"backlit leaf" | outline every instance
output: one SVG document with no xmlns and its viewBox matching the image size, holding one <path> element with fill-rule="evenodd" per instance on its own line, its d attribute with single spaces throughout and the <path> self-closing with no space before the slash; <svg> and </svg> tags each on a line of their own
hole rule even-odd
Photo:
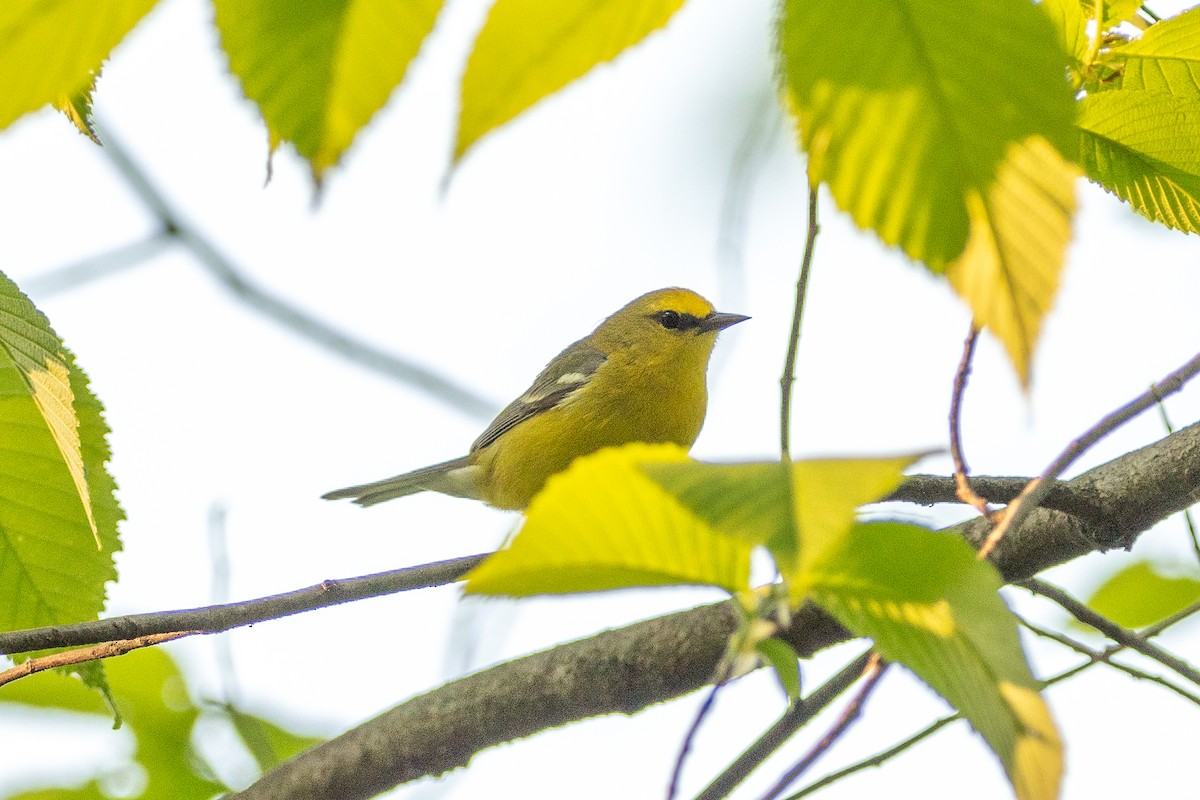
<svg viewBox="0 0 1200 800">
<path fill-rule="evenodd" d="M 853 632 L 871 638 L 880 655 L 909 667 L 966 717 L 997 754 L 1021 800 L 1051 800 L 1057 796 L 1062 770 L 1062 749 L 1058 733 L 1026 663 L 1017 634 L 1016 622 L 998 593 L 1002 579 L 988 562 L 976 559 L 974 551 L 959 537 L 900 523 L 858 524 L 817 567 L 811 577 L 811 597 Z"/>
<path fill-rule="evenodd" d="M 463 77 L 460 114 L 453 160 L 458 161 L 478 139 L 606 61 L 611 61 L 624 51 L 667 23 L 685 0 L 557 0 L 549 3 L 538 0 L 497 0 L 476 40 Z"/>
<path fill-rule="evenodd" d="M 25 114 L 84 91 L 90 85 L 108 54 L 155 4 L 156 0 L 5 0 L 0 5 L 0 85 L 0 130 Z"/>
<path fill-rule="evenodd" d="M 0 275 L 0 588 L 0 630 L 94 619 L 104 604 L 106 582 L 116 578 L 112 555 L 119 547 L 115 524 L 123 516 L 114 496 L 115 486 L 105 467 L 109 454 L 100 404 L 89 390 L 86 378 L 42 316 L 10 281 Z"/>
<path fill-rule="evenodd" d="M 643 472 L 640 465 L 646 462 L 684 462 L 687 452 L 674 445 L 635 444 L 604 450 L 578 459 L 564 472 L 551 478 L 529 506 L 525 521 L 509 547 L 495 554 L 467 575 L 466 592 L 515 596 L 592 591 L 637 586 L 689 584 L 718 586 L 732 592 L 748 589 L 750 544 L 718 533 Z"/>
<path fill-rule="evenodd" d="M 360 130 L 383 105 L 403 77 L 435 22 L 442 0 L 311 0 L 302 4 L 289 0 L 215 0 L 216 22 L 232 73 L 238 77 L 247 96 L 258 105 L 273 141 L 290 141 L 308 162 L 317 181 L 327 169 L 337 163 Z"/>
<path fill-rule="evenodd" d="M 1080 162 L 1091 179 L 1132 206 L 1138 213 L 1172 228 L 1189 232 L 1200 232 L 1200 103 L 1196 98 L 1178 97 L 1159 91 L 1117 90 L 1090 95 L 1081 101 L 1079 120 Z"/>
</svg>

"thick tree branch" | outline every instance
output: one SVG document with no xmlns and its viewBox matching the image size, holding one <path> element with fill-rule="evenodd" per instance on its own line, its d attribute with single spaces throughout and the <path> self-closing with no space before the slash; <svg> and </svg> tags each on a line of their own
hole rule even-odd
<svg viewBox="0 0 1200 800">
<path fill-rule="evenodd" d="M 731 606 L 724 603 L 681 612 L 597 635 L 493 667 L 413 698 L 336 738 L 308 750 L 263 776 L 256 784 L 233 796 L 242 800 L 304 796 L 312 800 L 365 798 L 391 787 L 425 775 L 436 775 L 466 764 L 474 753 L 493 745 L 587 717 L 612 713 L 630 713 L 707 685 L 737 621 Z M 1142 531 L 1200 500 L 1200 427 L 1198 423 L 1154 444 L 1111 461 L 1066 483 L 1072 491 L 1092 500 L 1098 521 L 1082 520 L 1059 511 L 1038 508 L 1000 542 L 992 557 L 1007 581 L 1022 580 L 1052 566 L 1097 550 L 1130 545 Z M 797 613 L 786 637 L 803 657 L 851 636 L 822 611 L 806 606 Z M 978 518 L 953 529 L 978 546 L 991 526 Z"/>
</svg>

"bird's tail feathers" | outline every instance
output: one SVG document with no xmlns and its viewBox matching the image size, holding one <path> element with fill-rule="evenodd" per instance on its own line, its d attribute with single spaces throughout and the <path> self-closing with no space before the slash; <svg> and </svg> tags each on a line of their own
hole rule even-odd
<svg viewBox="0 0 1200 800">
<path fill-rule="evenodd" d="M 470 464 L 467 457 L 462 457 L 370 483 L 348 487 L 326 493 L 321 497 L 328 500 L 349 499 L 364 507 L 427 490 L 474 499 L 481 499 L 474 477 L 478 467 Z"/>
</svg>

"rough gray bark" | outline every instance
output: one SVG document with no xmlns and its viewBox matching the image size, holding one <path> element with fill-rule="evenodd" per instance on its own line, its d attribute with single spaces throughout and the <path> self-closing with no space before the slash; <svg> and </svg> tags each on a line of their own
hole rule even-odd
<svg viewBox="0 0 1200 800">
<path fill-rule="evenodd" d="M 243 800 L 304 797 L 311 800 L 367 798 L 397 785 L 427 775 L 437 775 L 466 764 L 479 750 L 582 718 L 617 712 L 629 714 L 707 685 L 736 622 L 732 607 L 724 603 L 688 610 L 603 633 L 508 662 L 452 682 L 403 703 L 341 735 L 292 758 L 234 797 Z M 1016 581 L 1093 551 L 1126 546 L 1154 524 L 1200 500 L 1200 424 L 1196 424 L 1063 483 L 1072 505 L 1088 511 L 1074 516 L 1058 510 L 1038 509 L 1000 544 L 993 558 L 1007 581 Z M 804 657 L 851 635 L 817 608 L 801 608 L 786 637 Z M 987 522 L 976 519 L 953 529 L 977 545 L 987 533 Z"/>
</svg>

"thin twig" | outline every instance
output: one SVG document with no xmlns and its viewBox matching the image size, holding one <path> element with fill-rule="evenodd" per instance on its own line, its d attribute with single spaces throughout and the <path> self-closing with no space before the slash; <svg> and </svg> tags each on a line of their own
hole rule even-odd
<svg viewBox="0 0 1200 800">
<path fill-rule="evenodd" d="M 799 800 L 833 783 L 865 769 L 879 766 L 913 746 L 947 725 L 963 718 L 959 712 L 939 719 L 894 746 L 823 777 L 790 796 L 785 800 Z M 1048 688 L 1098 664 L 1107 662 L 1112 655 L 1124 649 L 1124 645 L 1114 644 L 1099 652 L 1089 656 L 1088 661 L 1065 670 L 1041 682 L 1041 689 Z M 1145 629 L 1142 635 L 1148 638 L 1160 634 L 1168 628 L 1200 612 L 1200 600 L 1190 606 Z M 1175 690 L 1180 688 L 1171 684 Z"/>
<path fill-rule="evenodd" d="M 955 374 L 949 414 L 949 428 L 950 448 L 954 466 L 954 478 L 957 497 L 964 503 L 976 508 L 984 517 L 991 518 L 992 512 L 985 500 L 972 489 L 968 479 L 969 470 L 963 452 L 960 427 L 962 402 L 980 330 L 972 322 L 968 335 L 964 341 L 963 352 Z"/>
<path fill-rule="evenodd" d="M 23 288 L 31 295 L 43 298 L 68 291 L 92 281 L 111 276 L 136 266 L 159 253 L 166 247 L 174 243 L 174 232 L 164 227 L 144 238 L 118 246 L 107 251 L 89 256 L 74 263 L 59 267 L 22 281 Z"/>
<path fill-rule="evenodd" d="M 789 796 L 786 800 L 798 800 L 850 775 L 871 767 L 877 767 L 908 749 L 947 725 L 963 718 L 961 714 L 956 713 L 937 720 L 918 732 L 888 749 L 827 775 Z"/>
<path fill-rule="evenodd" d="M 820 756 L 827 752 L 832 745 L 847 732 L 852 725 L 859 717 L 865 703 L 878 684 L 888 666 L 876 653 L 872 653 L 871 658 L 863 673 L 866 679 L 856 695 L 848 704 L 832 728 L 792 768 L 787 771 L 767 793 L 763 795 L 762 800 L 775 800 L 793 783 L 810 768 Z"/>
<path fill-rule="evenodd" d="M 795 364 L 797 356 L 803 314 L 816 239 L 820 229 L 818 219 L 818 196 L 816 187 L 811 187 L 808 197 L 807 235 L 796 289 L 792 322 L 783 374 L 780 381 L 781 390 L 780 437 L 782 460 L 791 461 L 790 436 L 792 392 L 795 381 Z"/>
<path fill-rule="evenodd" d="M 273 320 L 302 337 L 354 362 L 424 391 L 458 410 L 475 417 L 486 418 L 496 411 L 496 405 L 473 391 L 426 367 L 404 360 L 364 342 L 301 310 L 250 281 L 239 268 L 176 212 L 112 134 L 105 130 L 103 151 L 144 204 L 160 221 L 164 229 L 185 245 L 208 272 L 235 297 L 257 312 Z"/>
<path fill-rule="evenodd" d="M 1193 550 L 1198 562 L 1200 562 L 1200 537 L 1198 537 L 1197 530 L 1192 516 L 1190 510 L 1184 510 L 1183 516 L 1189 535 Z M 1167 413 L 1164 402 L 1159 398 L 1157 405 L 1163 425 L 1169 435 L 1174 434 L 1175 430 Z"/>
<path fill-rule="evenodd" d="M 1178 391 L 1200 371 L 1200 353 L 1181 366 L 1138 397 L 1109 414 L 1070 444 L 1045 470 L 1039 477 L 1030 482 L 1018 497 L 1001 512 L 999 520 L 979 549 L 981 559 L 990 555 L 1009 529 L 1016 529 L 1029 513 L 1038 506 L 1050 486 L 1051 479 L 1057 478 L 1081 455 L 1102 438 L 1164 398 Z"/>
<path fill-rule="evenodd" d="M 348 579 L 329 580 L 307 588 L 247 601 L 183 610 L 158 612 L 108 618 L 66 625 L 53 626 L 0 633 L 0 654 L 12 654 L 52 648 L 83 646 L 156 634 L 177 632 L 212 633 L 361 599 L 455 582 L 490 554 L 480 554 Z"/>
<path fill-rule="evenodd" d="M 0 673 L 0 686 L 39 672 L 123 655 L 135 649 L 159 644 L 168 641 L 199 633 L 195 631 L 177 631 L 168 633 L 155 634 L 130 639 L 106 642 L 92 647 L 72 650 L 31 659 Z"/>
<path fill-rule="evenodd" d="M 781 718 L 696 796 L 695 800 L 717 800 L 725 797 L 797 731 L 812 719 L 861 677 L 871 660 L 873 653 L 868 650 L 851 662 L 807 697 L 791 706 Z"/>
<path fill-rule="evenodd" d="M 1200 706 L 1200 696 L 1192 693 L 1159 675 L 1152 674 L 1110 659 L 1113 654 L 1107 650 L 1098 651 L 1059 632 L 1042 627 L 1018 616 L 1019 622 L 1027 629 L 1039 636 L 1056 642 L 1088 658 L 1091 662 L 1100 663 L 1137 679 L 1155 683 L 1174 692 L 1193 703 Z"/>
<path fill-rule="evenodd" d="M 1053 601 L 1082 623 L 1096 629 L 1110 639 L 1167 667 L 1196 685 L 1200 685 L 1200 671 L 1179 657 L 1152 643 L 1136 632 L 1120 626 L 1086 606 L 1063 590 L 1037 578 L 1031 578 L 1015 584 Z"/>
<path fill-rule="evenodd" d="M 694 740 L 704 719 L 708 716 L 714 706 L 717 694 L 727 683 L 722 680 L 714 683 L 697 712 L 685 736 L 679 752 L 675 761 L 666 796 L 667 800 L 674 800 L 677 796 L 683 767 Z"/>
</svg>

